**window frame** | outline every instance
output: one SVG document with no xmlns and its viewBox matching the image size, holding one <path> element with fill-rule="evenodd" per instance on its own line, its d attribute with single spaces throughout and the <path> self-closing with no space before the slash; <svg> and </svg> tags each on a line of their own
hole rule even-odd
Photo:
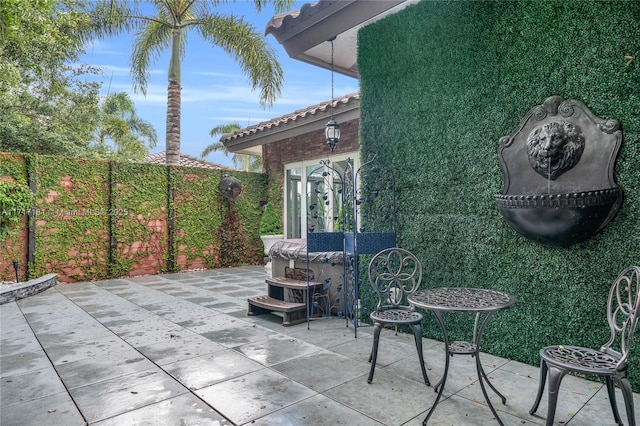
<svg viewBox="0 0 640 426">
<path fill-rule="evenodd" d="M 283 221 L 285 239 L 301 238 L 306 239 L 307 235 L 308 191 L 308 187 L 307 177 L 309 172 L 321 165 L 321 159 L 315 159 L 293 162 L 284 164 L 283 169 L 284 182 L 283 189 L 284 210 Z M 299 218 L 300 222 L 300 235 L 292 235 L 292 224 L 290 222 L 290 199 L 289 195 L 291 183 L 290 174 L 290 170 L 300 169 L 300 182 L 299 187 L 303 193 L 295 195 L 300 195 L 300 214 Z M 330 165 L 336 162 L 342 162 L 351 159 L 354 164 L 354 169 L 359 168 L 359 151 L 327 156 Z M 333 224 L 333 220 L 327 220 L 330 218 L 325 217 L 325 223 Z M 331 204 L 328 211 L 332 211 L 333 207 L 333 197 L 331 197 Z M 294 220 L 299 217 L 293 217 Z M 295 224 L 293 230 L 295 232 Z"/>
</svg>

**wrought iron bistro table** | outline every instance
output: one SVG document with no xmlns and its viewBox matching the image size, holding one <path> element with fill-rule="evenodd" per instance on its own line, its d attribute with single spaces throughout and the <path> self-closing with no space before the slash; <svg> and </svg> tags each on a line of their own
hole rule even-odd
<svg viewBox="0 0 640 426">
<path fill-rule="evenodd" d="M 415 306 L 433 312 L 442 330 L 446 350 L 444 375 L 435 388 L 438 394 L 434 403 L 423 422 L 424 426 L 435 409 L 442 395 L 449 368 L 449 358 L 455 354 L 471 355 L 475 357 L 478 379 L 486 401 L 491 411 L 500 425 L 503 425 L 487 394 L 484 383 L 485 381 L 502 400 L 504 405 L 507 399 L 492 385 L 483 369 L 480 359 L 480 345 L 483 332 L 493 314 L 512 307 L 516 304 L 516 299 L 512 296 L 503 292 L 487 289 L 459 287 L 444 287 L 418 291 L 408 298 L 409 303 Z M 475 317 L 472 342 L 462 341 L 449 341 L 445 322 L 443 316 L 444 312 L 465 312 L 476 313 Z"/>
</svg>

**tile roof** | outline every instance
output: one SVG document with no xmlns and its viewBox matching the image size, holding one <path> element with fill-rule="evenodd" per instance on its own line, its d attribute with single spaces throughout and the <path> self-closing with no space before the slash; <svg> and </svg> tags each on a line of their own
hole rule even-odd
<svg viewBox="0 0 640 426">
<path fill-rule="evenodd" d="M 179 166 L 205 168 L 219 170 L 230 170 L 232 168 L 219 164 L 207 161 L 185 154 L 180 153 L 180 159 Z M 139 162 L 155 164 L 166 164 L 166 156 L 164 151 L 153 154 L 151 154 L 139 160 Z"/>
<path fill-rule="evenodd" d="M 315 116 L 328 111 L 333 103 L 334 110 L 337 114 L 342 106 L 348 106 L 353 103 L 359 103 L 360 97 L 359 91 L 337 98 L 332 101 L 326 101 L 301 109 L 295 111 L 273 119 L 256 124 L 223 136 L 219 139 L 226 145 L 226 143 L 235 140 L 248 136 L 264 132 L 301 120 Z"/>
<path fill-rule="evenodd" d="M 305 3 L 300 10 L 296 10 L 282 13 L 274 15 L 267 24 L 265 30 L 265 35 L 271 34 L 276 31 L 283 26 L 286 22 L 287 24 L 292 23 L 300 16 L 304 17 L 308 15 L 313 13 L 315 9 L 320 9 L 322 5 L 321 5 L 319 1 L 315 3 Z"/>
<path fill-rule="evenodd" d="M 357 61 L 357 34 L 361 28 L 398 11 L 420 0 L 381 0 L 377 1 L 339 0 L 320 0 L 315 3 L 306 3 L 298 10 L 275 15 L 266 25 L 265 35 L 271 34 L 284 49 L 291 58 L 328 70 L 333 68 L 336 72 L 359 79 Z"/>
</svg>

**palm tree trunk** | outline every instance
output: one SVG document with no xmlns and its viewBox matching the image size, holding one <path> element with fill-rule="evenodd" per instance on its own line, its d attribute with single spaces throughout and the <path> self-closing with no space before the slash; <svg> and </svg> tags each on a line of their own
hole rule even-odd
<svg viewBox="0 0 640 426">
<path fill-rule="evenodd" d="M 180 142 L 181 86 L 179 81 L 170 79 L 168 89 L 167 110 L 166 133 L 166 165 L 178 165 L 180 160 Z"/>
</svg>

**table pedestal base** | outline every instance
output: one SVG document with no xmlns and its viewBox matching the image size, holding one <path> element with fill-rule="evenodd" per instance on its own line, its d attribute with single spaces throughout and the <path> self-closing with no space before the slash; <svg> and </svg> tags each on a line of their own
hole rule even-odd
<svg viewBox="0 0 640 426">
<path fill-rule="evenodd" d="M 506 404 L 506 399 L 495 387 L 488 378 L 482 366 L 480 359 L 480 347 L 479 343 L 485 327 L 493 313 L 491 312 L 485 313 L 485 317 L 479 327 L 481 312 L 476 313 L 474 328 L 474 342 L 459 341 L 449 342 L 446 327 L 441 312 L 437 311 L 432 311 L 441 329 L 446 350 L 445 368 L 442 379 L 435 385 L 434 389 L 438 394 L 434 403 L 423 422 L 423 425 L 426 426 L 429 419 L 433 413 L 442 396 L 448 373 L 450 358 L 454 355 L 470 355 L 475 357 L 478 379 L 486 402 L 498 423 L 502 426 L 504 425 L 492 404 L 486 390 L 484 382 L 501 398 L 503 404 Z"/>
</svg>

